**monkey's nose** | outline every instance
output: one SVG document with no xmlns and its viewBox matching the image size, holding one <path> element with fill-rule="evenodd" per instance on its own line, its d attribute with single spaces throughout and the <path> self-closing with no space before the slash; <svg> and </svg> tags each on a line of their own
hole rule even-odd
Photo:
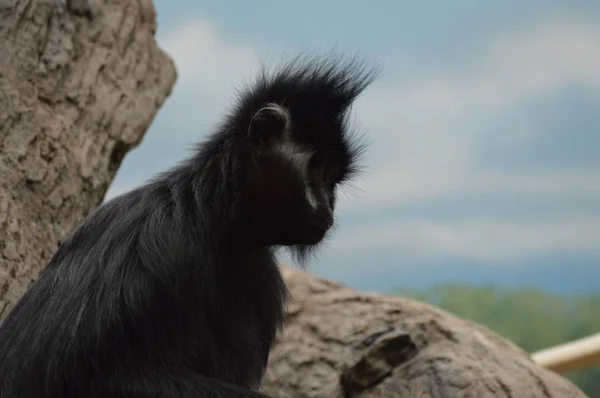
<svg viewBox="0 0 600 398">
<path fill-rule="evenodd" d="M 315 214 L 311 223 L 314 228 L 318 229 L 325 233 L 333 224 L 333 214 L 328 211 L 322 211 Z"/>
<path fill-rule="evenodd" d="M 321 210 L 312 213 L 307 217 L 304 230 L 303 230 L 305 235 L 303 235 L 305 239 L 304 244 L 318 244 L 324 237 L 333 224 L 333 214 L 325 210 Z"/>
<path fill-rule="evenodd" d="M 334 222 L 333 216 L 331 212 L 327 212 L 325 216 L 323 218 L 323 222 L 326 229 L 330 229 L 333 224 L 333 220 Z"/>
</svg>

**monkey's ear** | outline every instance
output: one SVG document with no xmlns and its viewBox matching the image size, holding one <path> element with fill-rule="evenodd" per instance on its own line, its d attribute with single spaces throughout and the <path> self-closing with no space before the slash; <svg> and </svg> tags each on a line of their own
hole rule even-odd
<svg viewBox="0 0 600 398">
<path fill-rule="evenodd" d="M 279 105 L 273 104 L 269 104 L 269 105 L 260 109 L 252 118 L 248 131 L 250 141 L 256 145 L 268 145 L 273 142 L 280 140 L 284 133 L 288 124 L 289 116 L 287 110 Z"/>
</svg>

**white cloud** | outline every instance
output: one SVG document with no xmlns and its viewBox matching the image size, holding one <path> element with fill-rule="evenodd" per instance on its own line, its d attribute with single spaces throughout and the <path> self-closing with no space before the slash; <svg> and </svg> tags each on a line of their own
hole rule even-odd
<svg viewBox="0 0 600 398">
<path fill-rule="evenodd" d="M 411 83 L 395 81 L 378 85 L 361 99 L 356 108 L 360 118 L 372 133 L 368 177 L 357 184 L 365 193 L 360 200 L 344 203 L 344 208 L 362 208 L 380 204 L 409 202 L 436 195 L 451 194 L 457 191 L 486 188 L 499 190 L 512 189 L 518 195 L 523 190 L 530 192 L 538 188 L 544 193 L 544 185 L 534 183 L 539 179 L 561 191 L 580 189 L 584 191 L 593 190 L 600 176 L 576 177 L 579 185 L 563 174 L 540 174 L 523 177 L 519 174 L 500 174 L 484 175 L 478 170 L 480 159 L 474 160 L 478 141 L 486 130 L 473 128 L 488 118 L 501 115 L 507 107 L 573 84 L 600 88 L 600 26 L 584 24 L 569 20 L 551 20 L 506 36 L 496 38 L 488 48 L 460 73 L 423 77 Z M 528 126 L 519 126 L 512 131 L 503 132 L 503 138 L 526 145 L 533 135 L 545 133 Z"/>
<path fill-rule="evenodd" d="M 423 220 L 396 221 L 391 223 L 372 225 L 346 231 L 331 242 L 331 250 L 344 255 L 350 256 L 359 251 L 379 249 L 392 249 L 406 257 L 416 256 L 427 257 L 428 253 L 447 255 L 457 255 L 475 260 L 483 264 L 492 264 L 516 259 L 533 254 L 579 250 L 600 252 L 600 245 L 597 238 L 600 234 L 600 219 L 569 219 L 564 219 L 520 222 L 516 220 L 466 220 L 446 222 Z"/>
<path fill-rule="evenodd" d="M 483 53 L 476 57 L 470 68 L 465 68 L 464 73 L 444 76 L 428 76 L 409 87 L 402 99 L 403 104 L 412 104 L 416 109 L 441 112 L 445 115 L 455 115 L 475 109 L 498 109 L 514 101 L 519 101 L 535 95 L 542 95 L 569 84 L 584 84 L 588 86 L 600 86 L 600 26 L 580 23 L 574 20 L 549 20 L 506 35 L 496 37 Z"/>
<path fill-rule="evenodd" d="M 494 42 L 485 60 L 485 67 L 496 78 L 481 87 L 486 89 L 485 94 L 488 98 L 542 94 L 569 83 L 578 83 L 589 85 L 600 86 L 600 29 L 598 25 L 581 24 L 573 20 L 555 20 L 547 21 L 526 32 L 517 32 L 510 36 L 499 38 Z"/>
<path fill-rule="evenodd" d="M 374 133 L 369 175 L 357 185 L 364 194 L 343 202 L 341 208 L 345 211 L 368 210 L 383 205 L 399 205 L 434 196 L 472 194 L 502 194 L 518 198 L 525 195 L 571 197 L 586 195 L 600 195 L 600 172 L 487 172 L 479 170 L 480 161 L 473 158 L 479 137 L 467 125 L 495 114 L 501 115 L 507 106 L 574 84 L 600 87 L 600 26 L 581 25 L 573 21 L 549 21 L 536 27 L 497 39 L 464 74 L 428 76 L 409 85 L 392 84 L 367 94 L 357 108 L 360 118 Z M 409 256 L 425 257 L 429 254 L 461 255 L 484 264 L 500 262 L 542 252 L 574 250 L 600 250 L 600 219 L 542 220 L 538 222 L 511 220 L 466 220 L 450 223 L 422 220 L 362 226 L 352 230 L 341 229 L 341 234 L 332 241 L 331 250 L 342 255 L 350 255 L 364 250 L 384 248 Z M 505 132 L 514 142 L 527 145 L 532 135 L 545 133 L 524 126 L 518 130 Z"/>
<path fill-rule="evenodd" d="M 414 169 L 399 170 L 384 170 L 373 174 L 360 183 L 356 184 L 360 195 L 353 195 L 342 200 L 340 208 L 346 211 L 367 210 L 376 206 L 399 206 L 436 196 L 458 196 L 466 194 L 477 195 L 494 195 L 511 196 L 515 198 L 530 196 L 546 197 L 551 196 L 565 198 L 589 195 L 600 197 L 600 172 L 577 173 L 573 172 L 544 172 L 540 173 L 528 172 L 513 173 L 509 172 L 479 172 L 475 170 L 450 170 L 422 167 L 416 173 Z"/>
<path fill-rule="evenodd" d="M 583 195 L 600 195 L 600 172 L 593 172 L 581 173 L 567 172 L 563 173 L 555 172 L 538 173 L 524 172 L 516 174 L 508 173 L 478 173 L 474 172 L 470 177 L 468 185 L 458 189 L 468 189 L 468 192 L 477 194 L 498 192 L 513 193 L 520 195 L 537 195 L 541 197 L 549 195 L 563 198 L 574 197 L 579 197 Z"/>
<path fill-rule="evenodd" d="M 199 127 L 192 130 L 185 128 L 174 129 L 194 136 L 186 137 L 191 141 L 197 140 L 199 135 L 218 121 L 235 95 L 236 86 L 249 79 L 257 68 L 260 57 L 251 44 L 229 41 L 220 36 L 214 24 L 208 20 L 196 18 L 187 21 L 176 29 L 158 38 L 160 46 L 174 59 L 178 73 L 178 79 L 172 96 L 162 112 L 167 112 L 175 124 L 181 127 Z"/>
<path fill-rule="evenodd" d="M 236 81 L 240 74 L 248 74 L 249 70 L 256 67 L 258 58 L 253 46 L 242 43 L 229 42 L 219 35 L 214 24 L 208 20 L 196 18 L 189 20 L 177 29 L 168 33 L 159 39 L 160 44 L 175 61 L 180 78 L 180 82 L 184 85 L 186 89 L 191 88 L 195 90 L 208 87 L 224 86 L 223 82 Z M 201 91 L 197 94 L 203 95 Z"/>
</svg>

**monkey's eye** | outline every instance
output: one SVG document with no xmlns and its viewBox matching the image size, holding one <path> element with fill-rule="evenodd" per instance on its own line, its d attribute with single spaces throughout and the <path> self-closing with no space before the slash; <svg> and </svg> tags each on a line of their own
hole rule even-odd
<svg viewBox="0 0 600 398">
<path fill-rule="evenodd" d="M 327 185 L 333 185 L 337 183 L 341 180 L 341 174 L 339 169 L 333 160 L 322 153 L 317 153 L 311 160 L 309 164 L 309 168 L 316 178 L 322 182 Z"/>
<path fill-rule="evenodd" d="M 332 185 L 339 182 L 339 174 L 337 169 L 333 167 L 325 167 L 323 171 L 322 177 L 325 184 Z"/>
</svg>

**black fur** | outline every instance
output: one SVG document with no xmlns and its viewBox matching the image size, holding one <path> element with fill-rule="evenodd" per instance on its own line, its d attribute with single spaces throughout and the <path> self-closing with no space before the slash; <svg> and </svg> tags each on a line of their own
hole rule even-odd
<svg viewBox="0 0 600 398">
<path fill-rule="evenodd" d="M 283 308 L 287 292 L 273 254 L 280 244 L 304 254 L 323 238 L 310 233 L 308 223 L 323 220 L 308 213 L 302 194 L 302 182 L 297 171 L 263 142 L 280 140 L 285 120 L 259 111 L 271 102 L 288 110 L 290 134 L 297 145 L 316 151 L 309 170 L 336 171 L 326 189 L 332 193 L 328 205 L 333 209 L 336 185 L 348 180 L 356 168 L 361 146 L 348 134 L 347 115 L 351 103 L 376 76 L 376 72 L 354 59 L 299 57 L 273 73 L 263 72 L 253 86 L 241 92 L 237 106 L 211 136 L 199 145 L 190 158 L 140 187 L 103 204 L 60 247 L 43 272 L 0 327 L 0 398 L 201 397 L 263 397 L 257 391 L 265 368 L 273 339 L 283 320 Z"/>
</svg>

